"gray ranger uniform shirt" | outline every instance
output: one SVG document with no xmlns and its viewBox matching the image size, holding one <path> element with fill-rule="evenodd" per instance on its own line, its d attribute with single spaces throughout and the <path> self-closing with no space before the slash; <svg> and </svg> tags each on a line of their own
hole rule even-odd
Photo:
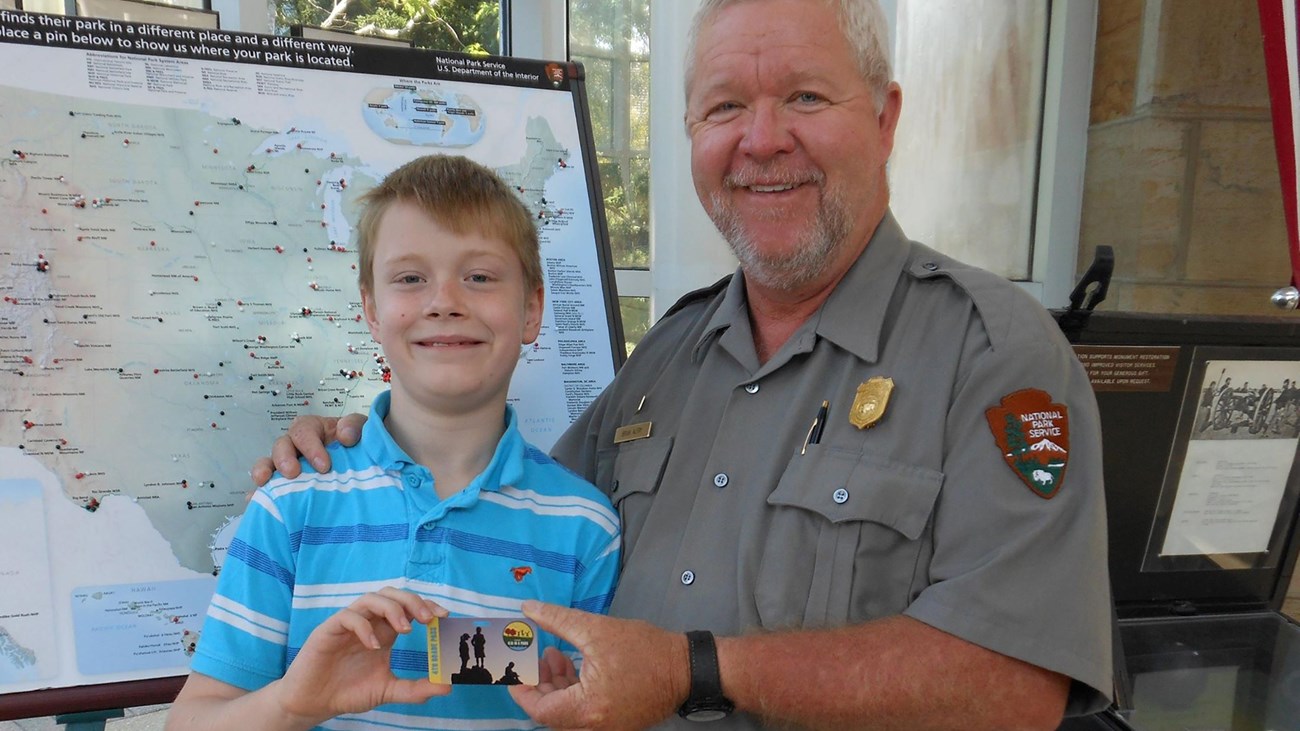
<svg viewBox="0 0 1300 731">
<path fill-rule="evenodd" d="M 729 636 L 760 628 L 822 627 L 858 623 L 901 613 L 979 645 L 1071 677 L 1070 713 L 1098 710 L 1112 689 L 1109 593 L 1099 424 L 1094 396 L 1084 370 L 1049 314 L 1019 287 L 909 241 L 888 213 L 864 252 L 824 304 L 766 364 L 757 360 L 741 275 L 685 298 L 648 333 L 609 387 L 559 441 L 552 454 L 609 493 L 623 521 L 623 573 L 610 612 L 678 631 L 705 629 Z M 877 376 L 892 379 L 894 387 L 878 423 L 862 429 L 849 422 L 860 385 Z M 803 446 L 823 400 L 830 402 L 821 441 Z M 650 435 L 615 444 L 616 429 L 649 423 Z M 757 728 L 757 720 L 739 714 L 710 728 Z"/>
</svg>

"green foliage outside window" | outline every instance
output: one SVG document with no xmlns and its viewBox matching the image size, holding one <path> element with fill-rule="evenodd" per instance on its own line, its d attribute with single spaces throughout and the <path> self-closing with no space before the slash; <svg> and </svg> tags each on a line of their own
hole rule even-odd
<svg viewBox="0 0 1300 731">
<path fill-rule="evenodd" d="M 632 157 L 625 168 L 619 161 L 600 156 L 599 166 L 604 199 L 604 208 L 610 236 L 614 267 L 633 269 L 647 269 L 649 265 L 649 237 L 648 214 L 649 170 L 648 160 L 643 157 Z"/>
<path fill-rule="evenodd" d="M 569 0 L 569 23 L 571 40 L 576 44 L 599 47 L 607 50 L 626 45 L 639 46 L 643 50 L 648 49 L 650 13 L 648 0 Z"/>
<path fill-rule="evenodd" d="M 620 312 L 623 326 L 626 354 L 630 355 L 646 333 L 650 325 L 649 297 L 619 297 Z"/>
<path fill-rule="evenodd" d="M 617 268 L 644 269 L 649 267 L 649 113 L 649 0 L 569 0 L 569 27 L 572 59 L 583 64 L 586 74 L 586 86 L 614 264 Z"/>
<path fill-rule="evenodd" d="M 271 0 L 277 32 L 286 32 L 290 26 L 301 25 L 411 41 L 418 47 L 478 54 L 500 54 L 500 1 L 494 0 Z"/>
</svg>

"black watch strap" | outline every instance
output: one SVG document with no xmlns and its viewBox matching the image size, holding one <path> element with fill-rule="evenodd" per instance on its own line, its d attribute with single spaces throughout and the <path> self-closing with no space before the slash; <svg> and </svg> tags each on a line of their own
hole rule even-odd
<svg viewBox="0 0 1300 731">
<path fill-rule="evenodd" d="M 686 632 L 690 664 L 691 684 L 688 698 L 678 711 L 681 717 L 694 721 L 709 721 L 724 718 L 734 710 L 734 705 L 723 693 L 715 639 L 710 631 L 697 630 Z"/>
</svg>

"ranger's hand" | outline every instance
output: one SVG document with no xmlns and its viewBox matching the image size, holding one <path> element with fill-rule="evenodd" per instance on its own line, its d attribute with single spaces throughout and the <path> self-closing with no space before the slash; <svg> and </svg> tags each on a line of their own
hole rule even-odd
<svg viewBox="0 0 1300 731">
<path fill-rule="evenodd" d="M 299 457 L 304 455 L 318 472 L 327 472 L 332 465 L 325 446 L 337 440 L 345 446 L 355 445 L 360 439 L 362 427 L 367 419 L 366 414 L 352 413 L 341 418 L 312 415 L 301 415 L 296 417 L 285 434 L 280 436 L 274 443 L 271 457 L 264 457 L 257 460 L 250 471 L 251 478 L 257 487 L 265 485 L 275 471 L 290 479 L 298 477 L 301 472 Z"/>
</svg>

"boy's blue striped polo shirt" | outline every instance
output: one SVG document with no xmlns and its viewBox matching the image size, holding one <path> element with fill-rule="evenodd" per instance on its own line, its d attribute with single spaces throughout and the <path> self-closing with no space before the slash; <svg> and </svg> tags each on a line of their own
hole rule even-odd
<svg viewBox="0 0 1300 731">
<path fill-rule="evenodd" d="M 604 494 L 528 443 L 519 434 L 513 409 L 505 409 L 506 429 L 488 466 L 466 489 L 442 501 L 436 495 L 429 471 L 406 456 L 383 426 L 390 394 L 376 397 L 359 443 L 352 448 L 330 445 L 333 472 L 318 475 L 304 462 L 304 475 L 291 481 L 278 476 L 255 494 L 232 541 L 193 662 L 192 670 L 251 691 L 279 678 L 317 625 L 364 594 L 388 586 L 406 589 L 438 602 L 456 616 L 518 616 L 525 598 L 604 613 L 611 601 L 619 567 L 620 522 Z M 386 705 L 368 713 L 342 716 L 319 726 L 325 729 L 533 729 L 534 725 L 511 700 L 504 686 L 456 686 L 451 694 L 420 705 Z M 426 676 L 425 628 L 417 624 L 411 633 L 399 637 L 392 654 L 393 671 L 403 678 Z M 539 632 L 538 645 L 572 650 L 550 634 Z"/>
</svg>

